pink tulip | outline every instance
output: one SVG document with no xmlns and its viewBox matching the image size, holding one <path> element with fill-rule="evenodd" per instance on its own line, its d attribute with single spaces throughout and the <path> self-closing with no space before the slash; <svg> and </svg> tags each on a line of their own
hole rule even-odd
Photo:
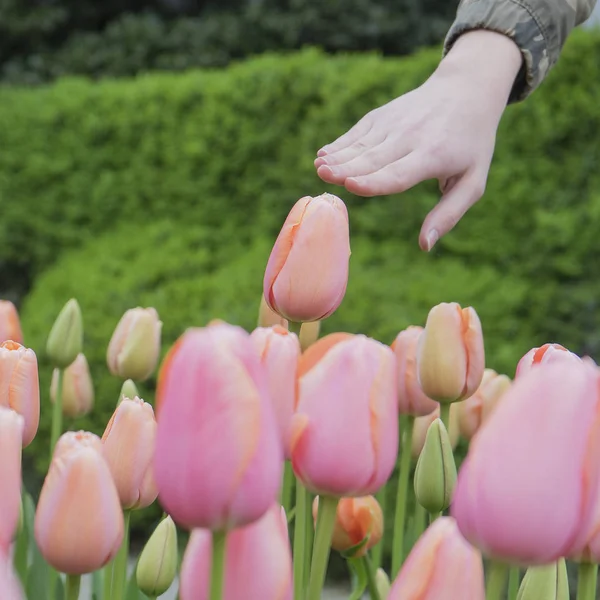
<svg viewBox="0 0 600 600">
<path fill-rule="evenodd" d="M 292 600 L 292 564 L 286 517 L 280 506 L 274 504 L 260 519 L 251 524 L 230 532 L 226 544 L 226 551 L 223 600 Z M 211 531 L 204 529 L 196 529 L 192 533 L 183 560 L 181 571 L 180 596 L 182 600 L 208 600 L 209 594 L 210 569 L 212 558 L 212 542 Z"/>
<path fill-rule="evenodd" d="M 440 517 L 428 528 L 413 548 L 392 586 L 388 600 L 485 600 L 484 575 L 482 559 L 480 553 L 467 543 L 461 535 L 454 519 L 447 517 Z"/>
<path fill-rule="evenodd" d="M 266 371 L 270 395 L 278 425 L 286 459 L 290 459 L 290 428 L 296 400 L 296 381 L 300 348 L 298 337 L 280 326 L 275 326 L 271 328 L 258 328 L 252 332 L 251 337 L 259 354 L 261 362 Z"/>
<path fill-rule="evenodd" d="M 6 553 L 0 552 L 0 587 L 2 600 L 25 600 L 25 597 L 18 579 L 13 570 L 10 558 Z"/>
<path fill-rule="evenodd" d="M 399 413 L 419 417 L 430 414 L 439 407 L 438 403 L 425 395 L 422 390 L 418 381 L 417 360 L 418 343 L 423 331 L 422 327 L 411 326 L 400 332 L 391 346 L 396 355 L 398 379 L 398 407 Z"/>
<path fill-rule="evenodd" d="M 74 575 L 92 572 L 102 568 L 115 556 L 121 545 L 124 529 L 123 515 L 118 496 L 109 468 L 98 449 L 102 444 L 96 436 L 84 434 L 69 434 L 58 442 L 48 474 L 43 485 L 36 511 L 34 528 L 36 541 L 45 560 L 56 570 Z"/>
<path fill-rule="evenodd" d="M 12 341 L 21 344 L 23 340 L 19 316 L 15 306 L 12 302 L 4 300 L 0 300 L 0 343 L 7 341 Z"/>
<path fill-rule="evenodd" d="M 337 309 L 345 295 L 348 277 L 350 252 L 348 212 L 342 200 L 332 194 L 323 194 L 316 197 L 303 197 L 292 208 L 273 247 L 266 269 L 264 280 L 264 296 L 269 307 L 290 321 L 307 322 L 320 320 L 330 315 Z"/>
<path fill-rule="evenodd" d="M 516 371 L 515 378 L 521 376 L 537 365 L 561 362 L 579 362 L 582 360 L 577 355 L 569 351 L 564 347 L 558 344 L 548 343 L 538 348 L 534 348 L 527 352 L 520 360 L 517 366 Z"/>
<path fill-rule="evenodd" d="M 21 461 L 24 421 L 23 417 L 14 411 L 0 406 L 0 520 L 0 553 L 6 553 L 15 535 L 18 526 L 21 497 Z"/>
<path fill-rule="evenodd" d="M 84 355 L 80 353 L 72 364 L 64 370 L 62 390 L 62 411 L 64 415 L 73 418 L 85 415 L 91 411 L 94 403 L 94 391 L 88 364 L 87 360 Z M 55 369 L 52 376 L 50 394 L 51 402 L 55 402 L 58 385 L 58 369 Z"/>
<path fill-rule="evenodd" d="M 439 403 L 435 410 L 430 414 L 420 417 L 415 418 L 413 425 L 413 431 L 411 451 L 412 458 L 416 461 L 419 457 L 423 449 L 429 427 L 436 419 L 440 418 L 441 412 Z M 450 408 L 450 417 L 448 433 L 452 448 L 455 449 L 458 444 L 460 436 L 459 425 L 459 405 L 462 403 L 453 403 Z"/>
<path fill-rule="evenodd" d="M 177 523 L 188 528 L 204 527 L 215 530 L 243 526 L 261 517 L 276 499 L 279 491 L 283 468 L 283 450 L 268 390 L 267 377 L 250 336 L 239 327 L 216 323 L 205 328 L 188 330 L 170 351 L 161 370 L 157 395 L 161 399 L 154 466 L 161 504 Z"/>
<path fill-rule="evenodd" d="M 419 341 L 418 359 L 417 361 L 420 387 L 427 396 L 440 402 L 455 402 L 471 396 L 478 388 L 482 380 L 485 364 L 483 337 L 480 320 L 474 309 L 470 307 L 463 309 L 456 303 L 442 303 L 431 309 L 427 319 L 426 327 Z"/>
<path fill-rule="evenodd" d="M 24 424 L 23 447 L 28 446 L 36 435 L 39 423 L 40 409 L 40 401 L 38 371 L 37 358 L 33 350 L 28 349 L 13 341 L 8 341 L 0 344 L 0 405 L 14 410 L 24 417 Z"/>
<path fill-rule="evenodd" d="M 140 509 L 149 506 L 156 498 L 158 494 L 153 473 L 153 460 L 157 427 L 153 409 L 151 405 L 136 397 L 135 399 L 124 398 L 118 406 L 107 426 L 102 439 L 103 445 L 103 455 L 111 471 L 119 496 L 123 509 Z"/>
<path fill-rule="evenodd" d="M 585 364 L 572 362 L 539 366 L 519 378 L 502 398 L 492 417 L 473 439 L 467 457 L 460 470 L 452 506 L 452 511 L 464 536 L 486 553 L 497 558 L 529 565 L 551 563 L 561 557 L 581 552 L 590 536 L 600 489 L 600 377 L 597 370 Z"/>
<path fill-rule="evenodd" d="M 389 347 L 358 334 L 336 344 L 310 369 L 302 374 L 299 380 L 299 402 L 292 424 L 292 462 L 295 473 L 310 491 L 323 495 L 346 496 L 361 496 L 373 494 L 387 481 L 395 465 L 398 447 L 397 402 L 397 383 L 395 357 Z"/>
</svg>

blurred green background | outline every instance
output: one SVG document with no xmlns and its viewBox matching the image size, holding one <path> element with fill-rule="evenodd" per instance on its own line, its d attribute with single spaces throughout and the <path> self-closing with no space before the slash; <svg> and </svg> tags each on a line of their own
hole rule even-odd
<svg viewBox="0 0 600 600">
<path fill-rule="evenodd" d="M 339 310 L 324 323 L 323 331 L 363 332 L 388 343 L 409 324 L 423 324 L 430 306 L 445 300 L 475 306 L 483 322 L 488 366 L 513 376 L 517 359 L 531 347 L 556 340 L 578 353 L 598 357 L 600 340 L 600 62 L 600 31 L 591 28 L 572 35 L 557 68 L 528 102 L 509 108 L 501 125 L 486 196 L 428 256 L 418 249 L 417 238 L 422 220 L 440 196 L 435 183 L 426 183 L 400 196 L 364 199 L 320 182 L 312 165 L 317 150 L 352 126 L 366 112 L 423 83 L 439 61 L 442 40 L 457 7 L 437 0 L 333 0 L 232 0 L 227 2 L 175 0 L 93 2 L 0 0 L 0 296 L 15 301 L 21 310 L 26 342 L 39 353 L 43 399 L 40 432 L 25 456 L 28 486 L 36 492 L 47 466 L 50 420 L 48 393 L 50 370 L 43 351 L 47 334 L 63 303 L 77 297 L 84 313 L 85 346 L 98 396 L 93 414 L 68 425 L 102 433 L 116 402 L 121 383 L 108 375 L 104 359 L 110 335 L 123 312 L 132 306 L 155 306 L 164 322 L 164 351 L 186 328 L 216 317 L 251 328 L 255 325 L 263 272 L 272 244 L 289 209 L 299 197 L 329 191 L 340 195 L 349 206 L 352 235 L 351 273 L 347 296 Z M 159 515 L 158 508 L 139 515 L 134 523 L 138 534 Z M 143 396 L 152 402 L 155 380 L 143 386 Z"/>
</svg>

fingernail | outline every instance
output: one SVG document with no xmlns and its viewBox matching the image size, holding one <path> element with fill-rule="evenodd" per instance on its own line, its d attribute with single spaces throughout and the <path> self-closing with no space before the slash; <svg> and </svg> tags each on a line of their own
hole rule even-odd
<svg viewBox="0 0 600 600">
<path fill-rule="evenodd" d="M 433 229 L 428 232 L 426 239 L 427 249 L 427 251 L 430 251 L 439 239 L 439 234 L 437 230 Z"/>
</svg>

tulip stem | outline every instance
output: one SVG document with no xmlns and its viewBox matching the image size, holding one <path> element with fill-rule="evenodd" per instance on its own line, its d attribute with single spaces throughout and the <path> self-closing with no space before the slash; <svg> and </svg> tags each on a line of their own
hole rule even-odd
<svg viewBox="0 0 600 600">
<path fill-rule="evenodd" d="M 210 586 L 210 600 L 222 600 L 223 594 L 226 550 L 226 545 L 227 531 L 214 531 L 213 536 L 212 562 Z"/>
<path fill-rule="evenodd" d="M 405 531 L 406 527 L 406 511 L 409 479 L 411 466 L 411 458 L 414 417 L 407 415 L 402 415 L 400 423 L 400 434 L 402 437 L 402 442 L 398 480 L 393 537 L 392 560 L 392 580 L 397 575 L 404 559 Z"/>
<path fill-rule="evenodd" d="M 129 529 L 131 510 L 124 510 L 123 514 L 124 520 L 124 533 L 122 545 L 113 561 L 107 568 L 105 574 L 104 596 L 105 600 L 122 600 L 124 597 L 127 575 L 127 567 L 129 551 Z"/>
<path fill-rule="evenodd" d="M 291 462 L 286 460 L 285 462 L 282 486 L 280 497 L 280 502 L 285 510 L 286 516 L 289 515 L 292 508 L 292 495 L 294 479 L 294 475 Z"/>
<path fill-rule="evenodd" d="M 375 545 L 372 552 L 372 560 L 376 571 L 381 565 L 384 544 L 385 532 L 385 528 L 384 528 L 381 539 L 378 544 Z M 376 498 L 381 508 L 383 515 L 386 515 L 387 510 L 388 488 L 386 483 L 379 491 L 376 496 Z"/>
<path fill-rule="evenodd" d="M 430 513 L 429 514 L 429 523 L 431 524 L 438 518 L 442 516 L 443 516 L 443 510 L 442 512 Z"/>
<path fill-rule="evenodd" d="M 508 600 L 516 600 L 518 595 L 518 591 L 520 583 L 520 572 L 518 567 L 512 567 L 509 572 L 508 595 Z"/>
<path fill-rule="evenodd" d="M 487 575 L 486 596 L 486 600 L 502 600 L 504 597 L 504 592 L 508 570 L 507 564 L 492 560 L 489 564 L 489 570 Z"/>
<path fill-rule="evenodd" d="M 595 600 L 596 596 L 598 568 L 598 565 L 590 563 L 582 562 L 579 565 L 578 575 L 577 600 Z"/>
<path fill-rule="evenodd" d="M 338 498 L 329 496 L 320 496 L 319 500 L 317 520 L 309 582 L 307 600 L 316 600 L 320 599 L 322 590 L 325 580 L 336 517 L 337 508 L 339 500 Z"/>
<path fill-rule="evenodd" d="M 364 563 L 366 571 L 369 591 L 369 593 L 371 600 L 381 600 L 376 580 L 376 570 L 373 564 L 371 559 L 367 553 L 362 559 Z"/>
<path fill-rule="evenodd" d="M 62 405 L 64 369 L 60 368 L 58 370 L 57 385 L 55 399 L 52 416 L 51 434 L 50 457 L 51 460 L 55 446 L 62 431 Z"/>
<path fill-rule="evenodd" d="M 427 512 L 425 508 L 417 501 L 415 501 L 414 520 L 413 525 L 413 529 L 414 543 L 418 540 L 424 532 L 426 528 L 427 522 Z"/>
<path fill-rule="evenodd" d="M 78 600 L 80 591 L 80 583 L 81 575 L 66 575 L 66 589 L 65 600 Z"/>
<path fill-rule="evenodd" d="M 348 600 L 361 600 L 368 583 L 368 578 L 364 562 L 359 558 L 348 558 L 347 560 L 352 576 L 352 593 Z"/>
<path fill-rule="evenodd" d="M 307 526 L 305 530 L 305 553 L 304 582 L 304 589 L 308 587 L 313 551 L 313 545 L 315 530 L 315 526 L 313 517 L 312 508 L 315 496 L 309 492 L 307 492 L 306 513 L 306 520 Z"/>
<path fill-rule="evenodd" d="M 305 579 L 305 570 L 306 530 L 308 526 L 307 517 L 308 492 L 298 479 L 296 482 L 296 517 L 294 527 L 294 541 L 293 554 L 294 576 L 294 600 L 303 600 L 304 585 Z"/>
<path fill-rule="evenodd" d="M 447 403 L 441 403 L 440 406 L 440 418 L 445 427 L 447 432 L 451 431 L 450 430 L 450 414 L 451 404 Z"/>
</svg>

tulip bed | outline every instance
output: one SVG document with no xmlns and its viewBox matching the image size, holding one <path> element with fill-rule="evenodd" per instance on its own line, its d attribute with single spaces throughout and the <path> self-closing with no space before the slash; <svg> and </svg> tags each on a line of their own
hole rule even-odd
<svg viewBox="0 0 600 600">
<path fill-rule="evenodd" d="M 567 559 L 578 564 L 577 600 L 594 600 L 600 548 L 600 377 L 597 365 L 555 343 L 532 349 L 518 363 L 514 381 L 485 367 L 483 332 L 476 310 L 447 302 L 431 308 L 424 328 L 414 325 L 398 333 L 391 347 L 364 335 L 338 332 L 320 337 L 320 323 L 340 307 L 349 277 L 350 235 L 348 212 L 342 200 L 330 194 L 300 199 L 288 216 L 273 247 L 265 270 L 258 327 L 251 332 L 219 320 L 184 331 L 161 364 L 154 407 L 140 399 L 137 384 L 151 377 L 159 362 L 162 324 L 154 308 L 129 309 L 118 324 L 106 351 L 110 373 L 123 382 L 118 402 L 101 438 L 91 431 L 64 431 L 63 415 L 84 414 L 93 404 L 87 363 L 83 354 L 83 319 L 77 300 L 69 300 L 58 316 L 47 339 L 45 354 L 54 367 L 50 466 L 36 507 L 29 493 L 22 492 L 21 452 L 35 437 L 41 415 L 37 356 L 23 345 L 19 317 L 12 303 L 0 300 L 0 579 L 1 600 L 74 600 L 80 597 L 80 576 L 92 572 L 94 600 L 159 598 L 179 576 L 180 600 L 319 600 L 332 548 L 344 558 L 352 578 L 351 600 L 368 595 L 373 600 L 568 600 Z M 127 579 L 130 516 L 157 501 L 165 513 L 139 556 L 133 577 Z M 391 568 L 382 568 L 384 514 L 393 514 Z M 453 450 L 459 434 L 469 442 L 469 452 L 457 471 Z M 178 558 L 177 528 L 191 532 L 180 567 Z M 400 479 L 392 494 L 387 484 L 398 466 Z"/>
</svg>

